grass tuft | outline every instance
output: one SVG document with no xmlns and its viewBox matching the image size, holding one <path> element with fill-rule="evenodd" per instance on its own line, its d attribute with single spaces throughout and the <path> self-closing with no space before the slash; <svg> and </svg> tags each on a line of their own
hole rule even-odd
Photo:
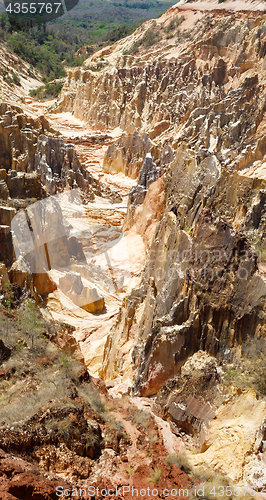
<svg viewBox="0 0 266 500">
<path fill-rule="evenodd" d="M 149 482 L 156 485 L 159 481 L 161 477 L 162 473 L 162 469 L 158 467 L 155 467 L 155 468 L 151 473 L 148 478 L 148 482 Z"/>
</svg>

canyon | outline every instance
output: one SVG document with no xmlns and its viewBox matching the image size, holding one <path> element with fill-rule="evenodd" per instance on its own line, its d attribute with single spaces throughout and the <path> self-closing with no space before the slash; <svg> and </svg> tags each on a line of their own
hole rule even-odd
<svg viewBox="0 0 266 500">
<path fill-rule="evenodd" d="M 48 333 L 38 355 L 26 361 L 37 382 L 31 389 L 35 399 L 36 386 L 41 387 L 41 400 L 14 423 L 0 414 L 0 442 L 4 489 L 7 499 L 19 498 L 8 479 L 8 468 L 19 474 L 12 461 L 20 449 L 20 466 L 31 476 L 46 470 L 47 498 L 57 498 L 52 494 L 61 478 L 69 488 L 96 483 L 108 488 L 126 484 L 147 488 L 149 470 L 157 489 L 205 484 L 207 498 L 213 498 L 211 491 L 215 486 L 251 488 L 250 496 L 263 499 L 266 483 L 266 413 L 265 344 L 266 312 L 266 155 L 265 102 L 266 9 L 263 2 L 205 2 L 179 2 L 157 19 L 146 21 L 131 35 L 89 56 L 80 68 L 70 69 L 58 100 L 43 104 L 25 95 L 31 80 L 16 92 L 2 80 L 4 101 L 1 105 L 0 226 L 1 294 L 3 307 L 9 299 L 8 290 L 17 295 L 13 315 L 29 295 L 39 306 Z M 2 334 L 0 377 L 10 405 L 19 396 L 13 387 L 22 383 L 13 370 L 21 362 L 14 346 L 22 342 L 21 351 L 26 360 L 26 348 L 14 315 L 13 342 Z M 45 382 L 38 375 L 39 364 L 44 365 L 51 387 L 45 396 L 42 392 Z M 60 348 L 77 356 L 79 365 L 60 356 Z M 57 390 L 60 379 L 67 388 L 67 400 L 60 399 Z M 58 383 L 52 377 L 62 369 Z M 59 398 L 59 409 L 50 402 Z M 105 414 L 101 401 L 108 407 Z"/>
</svg>

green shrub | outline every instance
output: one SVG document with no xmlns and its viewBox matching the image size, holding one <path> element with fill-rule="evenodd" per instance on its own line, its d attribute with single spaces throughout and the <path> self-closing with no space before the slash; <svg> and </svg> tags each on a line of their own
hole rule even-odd
<svg viewBox="0 0 266 500">
<path fill-rule="evenodd" d="M 21 86 L 21 82 L 19 77 L 13 70 L 12 75 L 12 77 L 13 81 L 16 85 Z"/>
<path fill-rule="evenodd" d="M 183 14 L 181 17 L 176 19 L 176 27 L 177 27 L 185 21 L 185 17 Z"/>
<path fill-rule="evenodd" d="M 172 19 L 168 25 L 166 29 L 167 33 L 168 32 L 172 31 L 175 27 L 175 19 Z"/>
<path fill-rule="evenodd" d="M 185 227 L 184 230 L 185 231 L 191 236 L 192 236 L 193 232 L 192 228 L 190 227 Z"/>
<path fill-rule="evenodd" d="M 30 89 L 29 93 L 32 97 L 36 97 L 39 99 L 49 99 L 58 97 L 59 94 L 63 86 L 63 83 L 59 82 L 55 82 L 57 83 L 48 83 L 35 89 Z"/>
<path fill-rule="evenodd" d="M 78 56 L 71 52 L 66 57 L 64 61 L 64 65 L 72 67 L 81 66 L 85 60 L 89 55 L 89 54 L 82 55 Z"/>
<path fill-rule="evenodd" d="M 165 30 L 166 34 L 167 33 L 171 32 L 180 26 L 185 19 L 185 17 L 183 16 L 179 17 L 181 18 L 177 17 L 171 20 L 169 24 L 167 26 Z"/>
<path fill-rule="evenodd" d="M 158 34 L 154 29 L 155 28 L 151 28 L 148 30 L 147 31 L 142 39 L 142 43 L 144 44 L 147 49 L 156 43 L 159 42 L 160 38 Z"/>
<path fill-rule="evenodd" d="M 137 41 L 134 42 L 130 50 L 124 52 L 124 53 L 131 54 L 135 54 L 138 50 L 138 48 L 142 45 L 146 48 L 148 48 L 157 43 L 161 40 L 161 38 L 157 30 L 152 27 L 151 28 L 147 30 L 147 31 L 143 37 Z"/>
<path fill-rule="evenodd" d="M 31 63 L 29 67 L 27 70 L 27 71 L 29 75 L 29 76 L 33 77 L 35 76 L 34 73 L 33 65 Z"/>
</svg>

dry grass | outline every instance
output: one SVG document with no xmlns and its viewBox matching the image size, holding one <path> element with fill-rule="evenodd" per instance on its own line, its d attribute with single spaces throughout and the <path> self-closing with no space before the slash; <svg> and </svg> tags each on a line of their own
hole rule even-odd
<svg viewBox="0 0 266 500">
<path fill-rule="evenodd" d="M 252 496 L 248 491 L 246 492 L 239 487 L 227 477 L 218 471 L 214 471 L 209 468 L 201 466 L 199 467 L 195 467 L 190 463 L 188 452 L 184 451 L 179 452 L 168 455 L 166 459 L 166 464 L 179 466 L 181 469 L 192 477 L 201 481 L 200 483 L 196 485 L 196 496 L 193 488 L 190 492 L 190 498 L 197 498 L 203 500 L 214 500 L 218 498 L 223 499 L 221 500 L 238 498 L 240 500 L 246 499 L 251 500 Z"/>
<path fill-rule="evenodd" d="M 146 430 L 148 430 L 150 426 L 150 422 L 152 419 L 152 418 L 151 414 L 145 411 L 139 410 L 135 413 L 135 414 L 133 418 L 135 424 L 141 426 Z"/>
<path fill-rule="evenodd" d="M 90 407 L 93 406 L 97 410 L 103 411 L 103 405 L 96 389 L 92 388 L 92 384 L 81 384 L 78 378 L 82 367 L 72 355 L 67 355 L 40 333 L 44 330 L 38 326 L 33 345 L 26 331 L 21 330 L 19 320 L 13 315 L 8 337 L 3 339 L 5 344 L 11 349 L 11 357 L 1 365 L 1 370 L 9 375 L 0 377 L 0 425 L 17 425 L 29 419 L 43 406 L 52 401 L 54 406 L 69 403 L 74 405 L 74 399 L 79 389 L 84 393 L 84 399 Z M 58 327 L 54 324 L 53 328 Z"/>
<path fill-rule="evenodd" d="M 192 467 L 189 458 L 188 453 L 185 451 L 180 451 L 178 452 L 169 454 L 166 458 L 166 464 L 169 465 L 175 465 L 179 467 L 185 472 L 188 474 L 192 471 Z"/>
<path fill-rule="evenodd" d="M 266 374 L 265 370 L 266 358 L 264 352 L 261 352 L 249 359 L 245 357 L 243 357 L 235 362 L 234 364 L 228 365 L 225 372 L 224 381 L 225 383 L 234 385 L 242 390 L 246 390 L 249 388 L 253 388 L 261 398 L 266 396 Z"/>
<path fill-rule="evenodd" d="M 158 436 L 156 432 L 152 430 L 149 433 L 148 431 L 147 437 L 148 435 L 149 442 L 151 445 L 156 444 L 158 441 Z"/>
<path fill-rule="evenodd" d="M 158 467 L 155 467 L 155 468 L 150 474 L 147 480 L 151 483 L 157 485 L 161 477 L 162 473 L 162 469 Z"/>
</svg>

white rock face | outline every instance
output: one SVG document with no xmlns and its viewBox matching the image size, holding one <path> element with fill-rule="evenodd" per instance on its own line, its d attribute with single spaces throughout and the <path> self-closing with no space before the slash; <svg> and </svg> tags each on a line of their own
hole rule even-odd
<svg viewBox="0 0 266 500">
<path fill-rule="evenodd" d="M 211 421 L 208 431 L 209 435 L 204 444 L 205 452 L 194 455 L 193 459 L 194 465 L 201 465 L 205 463 L 213 468 L 221 471 L 233 480 L 240 481 L 244 484 L 243 478 L 248 479 L 248 485 L 251 486 L 253 479 L 258 480 L 265 474 L 265 467 L 262 475 L 263 462 L 259 463 L 251 458 L 255 451 L 255 445 L 256 437 L 265 419 L 266 404 L 265 400 L 257 400 L 256 393 L 252 388 L 234 395 L 229 401 L 227 401 L 217 410 L 215 419 Z M 255 468 L 261 475 L 256 478 L 256 473 Z"/>
<path fill-rule="evenodd" d="M 73 303 L 89 312 L 96 313 L 102 312 L 105 306 L 104 298 L 97 292 L 96 288 L 90 288 L 83 285 L 80 273 L 70 272 L 66 272 L 63 277 L 59 278 L 59 287 L 73 302 Z"/>
</svg>

